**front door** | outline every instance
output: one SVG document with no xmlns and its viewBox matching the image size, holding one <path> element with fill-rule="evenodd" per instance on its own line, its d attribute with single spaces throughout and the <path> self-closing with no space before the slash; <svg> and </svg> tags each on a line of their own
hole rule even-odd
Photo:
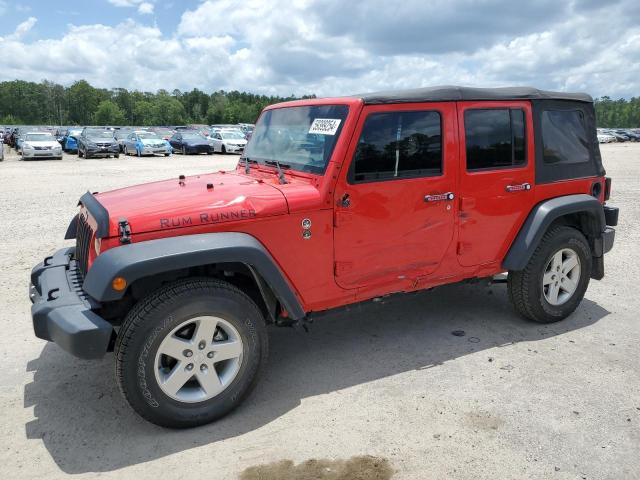
<svg viewBox="0 0 640 480">
<path fill-rule="evenodd" d="M 534 155 L 531 107 L 529 102 L 458 102 L 458 120 L 461 156 L 460 161 L 460 202 L 459 241 L 457 249 L 459 263 L 464 266 L 473 266 L 501 262 L 505 253 L 530 210 L 534 197 Z"/>
<path fill-rule="evenodd" d="M 335 221 L 334 238 L 336 283 L 345 289 L 384 284 L 403 284 L 434 272 L 439 265 L 454 236 L 454 222 L 457 208 L 455 187 L 458 151 L 456 144 L 456 112 L 454 103 L 418 104 L 367 106 L 362 113 L 335 189 Z"/>
</svg>

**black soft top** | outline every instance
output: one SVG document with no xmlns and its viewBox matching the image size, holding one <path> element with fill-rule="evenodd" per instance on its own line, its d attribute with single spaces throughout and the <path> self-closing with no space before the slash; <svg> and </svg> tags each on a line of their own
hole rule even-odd
<svg viewBox="0 0 640 480">
<path fill-rule="evenodd" d="M 593 103 L 592 97 L 585 93 L 572 93 L 547 91 L 529 87 L 478 88 L 454 86 L 435 86 L 422 88 L 379 92 L 353 95 L 353 97 L 362 99 L 364 103 L 373 105 L 380 104 L 413 103 L 451 101 L 498 100 L 566 100 Z"/>
</svg>

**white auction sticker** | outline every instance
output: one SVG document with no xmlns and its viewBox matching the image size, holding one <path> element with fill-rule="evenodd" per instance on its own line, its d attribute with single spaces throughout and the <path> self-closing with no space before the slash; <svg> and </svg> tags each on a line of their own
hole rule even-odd
<svg viewBox="0 0 640 480">
<path fill-rule="evenodd" d="M 335 134 L 340 124 L 341 119 L 330 119 L 316 118 L 311 125 L 308 133 L 311 134 L 336 135 Z"/>
</svg>

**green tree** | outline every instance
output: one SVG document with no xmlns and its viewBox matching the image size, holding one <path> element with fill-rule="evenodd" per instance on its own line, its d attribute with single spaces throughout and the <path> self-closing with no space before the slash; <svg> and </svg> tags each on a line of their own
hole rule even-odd
<svg viewBox="0 0 640 480">
<path fill-rule="evenodd" d="M 103 100 L 98 106 L 94 115 L 94 122 L 98 125 L 121 125 L 125 124 L 125 114 L 121 108 L 111 100 Z"/>
</svg>

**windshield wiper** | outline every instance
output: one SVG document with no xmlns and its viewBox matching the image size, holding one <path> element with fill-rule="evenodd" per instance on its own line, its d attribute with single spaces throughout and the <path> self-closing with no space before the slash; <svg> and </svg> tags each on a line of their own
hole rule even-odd
<svg viewBox="0 0 640 480">
<path fill-rule="evenodd" d="M 240 161 L 244 160 L 245 170 L 245 174 L 249 174 L 250 172 L 250 167 L 249 163 L 250 161 L 249 157 L 245 156 L 241 157 L 240 156 Z"/>
<path fill-rule="evenodd" d="M 279 183 L 282 184 L 286 184 L 288 183 L 285 177 L 283 172 L 282 167 L 286 168 L 290 168 L 290 166 L 286 164 L 282 164 L 282 165 L 276 160 L 265 160 L 265 162 L 264 163 L 268 165 L 272 165 L 276 167 L 278 173 Z"/>
</svg>

